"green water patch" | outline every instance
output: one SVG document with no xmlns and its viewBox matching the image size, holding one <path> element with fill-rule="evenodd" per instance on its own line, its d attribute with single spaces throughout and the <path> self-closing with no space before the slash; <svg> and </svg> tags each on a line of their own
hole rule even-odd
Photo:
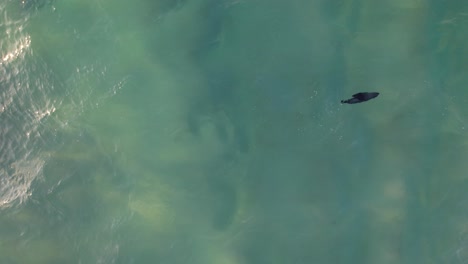
<svg viewBox="0 0 468 264">
<path fill-rule="evenodd" d="M 1 235 L 0 244 L 1 245 L 0 252 L 2 257 L 0 259 L 6 263 L 60 263 L 72 261 L 73 255 L 71 248 L 68 243 L 61 243 L 54 230 L 53 222 L 45 216 L 45 211 L 41 211 L 43 208 L 38 208 L 36 203 L 27 202 L 25 206 L 20 209 L 13 208 L 9 209 L 4 209 L 0 220 L 5 229 L 0 230 Z M 29 239 L 24 239 L 26 237 Z"/>
<path fill-rule="evenodd" d="M 382 7 L 368 1 L 337 2 L 231 1 L 139 1 L 131 4 L 117 1 L 55 1 L 54 9 L 36 9 L 27 27 L 31 32 L 31 47 L 51 86 L 58 103 L 55 111 L 40 120 L 53 137 L 45 137 L 43 179 L 34 182 L 30 199 L 13 214 L 1 216 L 0 262 L 32 263 L 32 255 L 44 251 L 36 263 L 102 262 L 109 263 L 296 263 L 307 262 L 336 263 L 390 260 L 394 262 L 417 261 L 417 254 L 428 255 L 450 251 L 463 225 L 465 150 L 463 96 L 463 62 L 444 58 L 459 52 L 463 38 L 456 32 L 465 25 L 459 24 L 437 37 L 433 44 L 439 57 L 427 68 L 424 24 L 430 13 L 421 1 L 396 2 Z M 377 89 L 383 94 L 375 102 L 350 108 L 338 105 L 343 94 L 352 94 L 355 89 Z M 440 83 L 447 84 L 454 97 L 443 95 Z M 431 243 L 433 232 L 441 236 L 440 242 Z M 447 66 L 437 75 L 438 63 Z M 450 229 L 440 229 L 440 224 L 452 224 Z M 447 209 L 458 203 L 457 212 Z M 455 18 L 463 23 L 463 13 Z M 445 20 L 441 29 L 453 22 Z M 22 255 L 19 249 L 30 250 Z"/>
<path fill-rule="evenodd" d="M 55 151 L 50 151 L 43 157 L 47 160 L 42 171 L 42 177 L 36 180 L 32 186 L 30 199 L 21 206 L 11 208 L 3 211 L 3 223 L 12 223 L 13 227 L 7 234 L 2 230 L 2 244 L 9 245 L 2 248 L 2 255 L 13 263 L 58 263 L 73 262 L 78 258 L 91 261 L 101 257 L 111 259 L 116 253 L 109 247 L 112 241 L 118 241 L 114 231 L 122 220 L 128 216 L 127 201 L 129 186 L 123 177 L 123 173 L 113 164 L 112 157 L 104 153 L 102 149 L 92 135 L 81 130 L 61 134 L 61 144 L 56 146 Z"/>
</svg>

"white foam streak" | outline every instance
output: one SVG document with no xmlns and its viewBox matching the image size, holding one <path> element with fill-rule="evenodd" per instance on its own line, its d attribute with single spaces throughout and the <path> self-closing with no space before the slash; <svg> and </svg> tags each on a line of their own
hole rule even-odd
<svg viewBox="0 0 468 264">
<path fill-rule="evenodd" d="M 24 54 L 28 48 L 29 49 L 31 42 L 31 38 L 30 36 L 26 36 L 19 40 L 11 46 L 14 46 L 7 53 L 2 55 L 2 57 L 0 61 L 0 65 L 6 64 L 14 60 L 20 56 L 24 55 Z"/>
</svg>

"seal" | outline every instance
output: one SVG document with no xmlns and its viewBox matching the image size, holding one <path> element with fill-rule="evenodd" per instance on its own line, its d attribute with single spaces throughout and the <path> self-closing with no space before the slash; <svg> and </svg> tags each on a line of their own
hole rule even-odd
<svg viewBox="0 0 468 264">
<path fill-rule="evenodd" d="M 377 92 L 361 92 L 353 95 L 352 94 L 352 98 L 345 100 L 341 100 L 341 103 L 344 104 L 352 104 L 361 103 L 372 99 L 377 97 L 380 94 Z"/>
</svg>

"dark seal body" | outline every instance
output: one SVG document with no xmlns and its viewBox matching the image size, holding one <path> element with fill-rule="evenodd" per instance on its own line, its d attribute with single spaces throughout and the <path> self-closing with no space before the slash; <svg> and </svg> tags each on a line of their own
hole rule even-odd
<svg viewBox="0 0 468 264">
<path fill-rule="evenodd" d="M 377 92 L 360 92 L 362 93 L 357 93 L 352 96 L 352 98 L 345 100 L 341 100 L 341 103 L 344 104 L 352 104 L 361 103 L 372 99 L 377 97 L 380 94 Z"/>
</svg>

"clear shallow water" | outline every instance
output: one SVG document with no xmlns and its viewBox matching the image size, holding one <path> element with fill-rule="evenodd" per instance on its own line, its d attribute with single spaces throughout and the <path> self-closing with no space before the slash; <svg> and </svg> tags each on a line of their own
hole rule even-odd
<svg viewBox="0 0 468 264">
<path fill-rule="evenodd" d="M 443 3 L 414 1 L 394 1 L 388 4 L 359 1 L 332 3 L 328 1 L 237 1 L 231 0 L 137 1 L 131 5 L 122 1 L 31 1 L 1 1 L 0 38 L 1 131 L 0 152 L 0 263 L 401 263 L 464 263 L 468 260 L 466 232 L 467 209 L 466 148 L 465 34 L 468 23 L 468 10 L 462 2 Z M 339 105 L 339 101 L 358 91 L 378 91 L 382 94 L 375 100 L 359 105 Z"/>
</svg>

